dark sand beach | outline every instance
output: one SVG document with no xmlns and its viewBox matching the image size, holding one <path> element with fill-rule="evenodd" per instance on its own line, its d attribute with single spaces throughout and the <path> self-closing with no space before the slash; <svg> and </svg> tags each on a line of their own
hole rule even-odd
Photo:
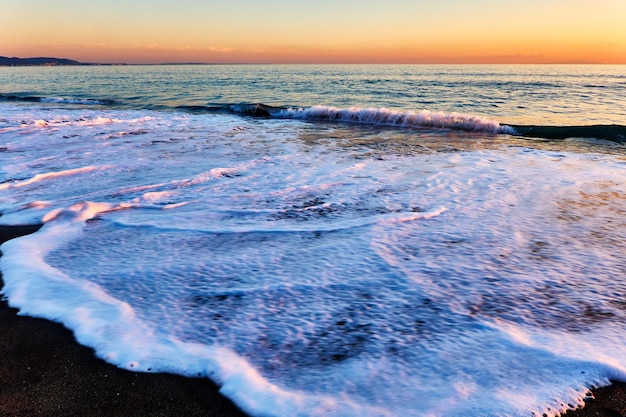
<svg viewBox="0 0 626 417">
<path fill-rule="evenodd" d="M 76 343 L 72 333 L 61 325 L 50 321 L 17 315 L 18 310 L 9 307 L 6 301 L 0 301 L 0 415 L 8 417 L 57 416 L 247 416 L 232 403 L 218 392 L 218 386 L 207 379 L 195 379 L 166 374 L 150 374 L 129 372 L 108 364 L 95 357 L 92 350 Z M 38 226 L 16 227 L 0 227 L 0 242 L 36 231 Z"/>
<path fill-rule="evenodd" d="M 92 350 L 76 343 L 72 333 L 61 325 L 45 320 L 17 315 L 17 310 L 9 307 L 6 301 L 0 301 L 0 415 L 9 417 L 28 416 L 240 416 L 247 416 L 229 400 L 220 394 L 216 385 L 207 379 L 195 379 L 166 374 L 149 374 L 129 372 L 108 364 L 95 357 Z M 584 408 L 566 413 L 566 417 L 617 416 L 626 416 L 626 384 L 617 382 L 610 386 L 594 390 L 594 399 L 589 401 Z M 0 227 L 0 243 L 10 239 L 36 231 L 38 226 Z M 4 285 L 0 278 L 0 286 Z"/>
</svg>

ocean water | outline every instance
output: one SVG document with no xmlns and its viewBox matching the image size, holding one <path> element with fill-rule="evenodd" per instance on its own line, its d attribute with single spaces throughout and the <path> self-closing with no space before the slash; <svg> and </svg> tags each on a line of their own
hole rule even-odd
<svg viewBox="0 0 626 417">
<path fill-rule="evenodd" d="M 626 378 L 626 66 L 125 66 L 109 67 L 0 68 L 0 225 L 45 224 L 38 232 L 2 244 L 3 295 L 24 314 L 61 322 L 104 360 L 126 369 L 210 378 L 222 385 L 222 392 L 254 416 L 554 416 L 581 404 L 590 388 Z"/>
</svg>

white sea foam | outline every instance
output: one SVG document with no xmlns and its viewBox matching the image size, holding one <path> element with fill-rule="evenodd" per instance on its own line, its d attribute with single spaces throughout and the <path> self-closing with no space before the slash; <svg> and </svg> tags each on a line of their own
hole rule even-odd
<svg viewBox="0 0 626 417">
<path fill-rule="evenodd" d="M 88 166 L 85 167 L 70 169 L 54 172 L 49 172 L 38 174 L 27 180 L 10 182 L 0 184 L 0 190 L 10 188 L 26 187 L 46 180 L 57 179 L 73 175 L 88 173 L 100 170 L 105 170 L 110 168 L 110 166 Z"/>
<path fill-rule="evenodd" d="M 62 97 L 44 97 L 40 99 L 40 102 L 45 103 L 67 104 L 90 105 L 100 105 L 107 104 L 106 101 L 91 99 L 70 98 Z"/>
<path fill-rule="evenodd" d="M 151 117 L 144 117 L 137 119 L 124 120 L 107 117 L 98 116 L 93 118 L 87 118 L 81 117 L 77 119 L 58 118 L 48 119 L 40 119 L 33 122 L 34 126 L 39 127 L 61 127 L 84 126 L 93 126 L 113 124 L 127 124 L 125 123 L 136 124 L 142 122 L 151 120 Z"/>
<path fill-rule="evenodd" d="M 253 415 L 541 416 L 552 416 L 581 403 L 589 386 L 607 384 L 610 378 L 626 379 L 624 284 L 615 277 L 623 276 L 626 233 L 622 215 L 626 209 L 624 161 L 619 157 L 503 146 L 450 152 L 407 152 L 398 135 L 379 149 L 366 146 L 335 126 L 312 127 L 297 120 L 249 119 L 220 115 L 183 116 L 171 113 L 121 111 L 63 110 L 63 116 L 43 107 L 25 115 L 23 107 L 0 104 L 9 125 L 28 121 L 20 133 L 0 132 L 8 147 L 0 156 L 4 184 L 0 189 L 1 223 L 46 222 L 38 233 L 10 241 L 2 246 L 3 295 L 24 314 L 56 320 L 72 329 L 80 343 L 93 347 L 99 357 L 126 369 L 210 377 L 222 385 L 222 391 Z M 59 120 L 57 130 L 33 127 L 34 120 Z M 141 131 L 140 135 L 115 136 L 115 132 Z M 116 123 L 81 123 L 102 119 Z"/>
</svg>

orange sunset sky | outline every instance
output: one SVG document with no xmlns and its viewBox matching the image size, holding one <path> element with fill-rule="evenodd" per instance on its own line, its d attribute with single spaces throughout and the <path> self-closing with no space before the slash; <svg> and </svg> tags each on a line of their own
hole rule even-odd
<svg viewBox="0 0 626 417">
<path fill-rule="evenodd" d="M 1 0 L 0 5 L 0 55 L 23 57 L 48 56 L 76 59 L 85 62 L 118 63 L 159 63 L 182 62 L 228 63 L 603 63 L 626 64 L 626 0 L 302 0 L 265 0 L 261 1 L 241 0 Z"/>
</svg>

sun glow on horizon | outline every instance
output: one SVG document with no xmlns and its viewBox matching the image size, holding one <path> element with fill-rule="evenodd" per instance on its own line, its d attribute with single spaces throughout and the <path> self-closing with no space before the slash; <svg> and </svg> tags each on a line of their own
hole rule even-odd
<svg viewBox="0 0 626 417">
<path fill-rule="evenodd" d="M 131 3 L 121 0 L 88 3 L 71 0 L 58 1 L 53 7 L 45 0 L 11 1 L 0 4 L 0 55 L 25 57 L 40 56 L 64 57 L 86 62 L 119 63 L 157 63 L 180 62 L 219 63 L 593 63 L 626 64 L 626 35 L 622 21 L 626 13 L 626 2 L 619 0 L 597 0 L 592 7 L 583 0 L 528 0 L 522 4 L 512 5 L 492 0 L 477 0 L 471 3 L 458 0 L 442 0 L 436 4 L 424 1 L 390 0 L 384 4 L 371 0 L 347 0 L 340 2 L 328 0 L 296 4 L 283 0 L 268 0 L 251 4 L 242 0 L 233 0 L 226 4 L 215 2 L 200 4 L 190 1 L 138 0 Z"/>
</svg>

